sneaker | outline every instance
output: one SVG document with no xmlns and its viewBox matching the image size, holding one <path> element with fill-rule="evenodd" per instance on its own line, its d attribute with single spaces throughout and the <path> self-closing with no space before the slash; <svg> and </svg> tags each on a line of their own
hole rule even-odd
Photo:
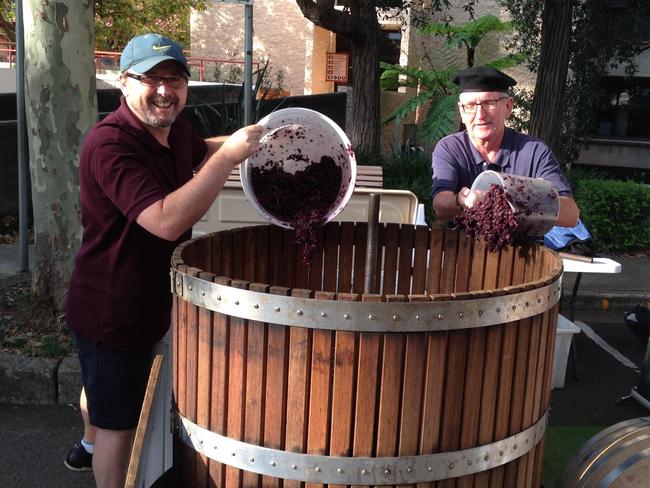
<svg viewBox="0 0 650 488">
<path fill-rule="evenodd" d="M 64 461 L 66 467 L 74 471 L 87 471 L 92 470 L 92 459 L 93 455 L 87 452 L 80 442 L 76 442 Z"/>
</svg>

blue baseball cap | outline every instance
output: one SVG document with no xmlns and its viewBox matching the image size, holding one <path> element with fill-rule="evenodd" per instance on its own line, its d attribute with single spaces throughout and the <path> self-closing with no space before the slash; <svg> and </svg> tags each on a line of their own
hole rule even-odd
<svg viewBox="0 0 650 488">
<path fill-rule="evenodd" d="M 130 69 L 138 73 L 146 73 L 160 63 L 167 60 L 174 60 L 181 64 L 186 73 L 190 76 L 189 70 L 187 66 L 187 61 L 179 44 L 164 36 L 152 33 L 148 33 L 134 37 L 128 43 L 121 54 L 120 63 L 120 71 L 123 72 Z"/>
</svg>

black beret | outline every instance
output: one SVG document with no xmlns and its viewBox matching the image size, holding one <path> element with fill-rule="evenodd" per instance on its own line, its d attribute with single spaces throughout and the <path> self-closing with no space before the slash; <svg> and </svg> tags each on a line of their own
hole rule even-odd
<svg viewBox="0 0 650 488">
<path fill-rule="evenodd" d="M 506 92 L 509 88 L 517 83 L 513 78 L 493 68 L 485 66 L 479 66 L 460 71 L 455 76 L 452 81 L 460 87 L 460 92 L 494 92 L 492 91 Z"/>
</svg>

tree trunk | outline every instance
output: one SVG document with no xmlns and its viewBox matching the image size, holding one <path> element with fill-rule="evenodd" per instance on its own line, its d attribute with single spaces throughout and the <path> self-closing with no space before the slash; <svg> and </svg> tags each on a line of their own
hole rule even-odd
<svg viewBox="0 0 650 488">
<path fill-rule="evenodd" d="M 35 258 L 32 287 L 35 294 L 44 298 L 51 298 L 58 310 L 62 308 L 75 253 L 81 238 L 79 194 L 78 161 L 82 141 L 88 130 L 97 121 L 97 110 L 93 42 L 93 2 L 83 2 L 79 0 L 59 0 L 48 2 L 37 0 L 24 0 L 23 9 L 25 40 L 25 97 L 34 220 L 34 250 Z"/>
<path fill-rule="evenodd" d="M 379 85 L 379 55 L 378 46 L 379 24 L 374 13 L 372 18 L 368 18 L 364 34 L 350 38 L 351 62 L 353 87 L 352 88 L 352 102 L 351 119 L 346 126 L 347 131 L 354 148 L 366 154 L 378 153 L 379 149 L 380 92 Z"/>
<path fill-rule="evenodd" d="M 377 153 L 379 148 L 380 93 L 379 88 L 379 36 L 381 28 L 377 18 L 376 2 L 371 0 L 350 0 L 348 12 L 334 9 L 334 0 L 297 0 L 298 5 L 306 19 L 323 28 L 348 38 L 350 43 L 350 59 L 352 71 L 352 102 L 351 119 L 346 125 L 346 131 L 355 149 L 368 153 Z"/>
<path fill-rule="evenodd" d="M 562 98 L 565 90 L 569 60 L 573 0 L 546 0 L 542 16 L 542 34 L 540 60 L 531 114 L 530 134 L 543 140 L 557 154 L 560 146 Z"/>
</svg>

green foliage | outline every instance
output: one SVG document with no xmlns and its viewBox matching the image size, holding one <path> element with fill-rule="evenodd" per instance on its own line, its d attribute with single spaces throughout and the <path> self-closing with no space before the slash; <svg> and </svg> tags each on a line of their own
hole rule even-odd
<svg viewBox="0 0 650 488">
<path fill-rule="evenodd" d="M 422 152 L 415 152 L 413 153 L 405 153 L 384 159 L 382 163 L 383 175 L 383 187 L 389 189 L 397 189 L 410 190 L 417 196 L 419 203 L 424 204 L 426 221 L 430 225 L 434 220 L 431 195 L 432 175 L 430 156 Z"/>
<path fill-rule="evenodd" d="M 458 88 L 451 80 L 460 67 L 456 65 L 451 56 L 447 56 L 447 66 L 441 69 L 428 70 L 421 68 L 380 63 L 384 70 L 380 80 L 381 89 L 394 89 L 398 86 L 419 87 L 419 93 L 396 109 L 381 121 L 383 125 L 397 119 L 403 119 L 419 107 L 430 105 L 420 129 L 420 136 L 425 140 L 434 142 L 457 129 L 457 100 Z M 445 48 L 449 49 L 465 48 L 467 52 L 467 66 L 473 66 L 476 47 L 491 32 L 509 32 L 512 28 L 510 23 L 501 21 L 493 16 L 489 15 L 457 25 L 434 22 L 425 25 L 418 30 L 422 35 L 446 36 Z M 506 56 L 481 63 L 503 70 L 519 64 L 524 57 L 519 54 L 510 54 Z"/>
<path fill-rule="evenodd" d="M 577 159 L 582 141 L 594 132 L 596 113 L 599 106 L 595 101 L 602 98 L 603 91 L 601 76 L 606 74 L 610 68 L 620 65 L 626 68 L 628 75 L 632 74 L 636 69 L 631 60 L 636 54 L 649 46 L 641 20 L 650 16 L 650 3 L 646 0 L 630 0 L 622 2 L 613 2 L 609 0 L 584 0 L 573 4 L 571 41 L 567 47 L 569 51 L 569 73 L 565 92 L 557 95 L 563 97 L 562 119 L 556 122 L 562 126 L 560 149 L 556 155 L 561 162 L 569 164 Z M 512 38 L 509 47 L 525 54 L 528 67 L 535 72 L 539 67 L 539 49 L 541 44 L 542 12 L 545 3 L 538 0 L 500 0 L 501 4 L 510 12 L 515 28 L 516 35 Z"/>
<path fill-rule="evenodd" d="M 512 87 L 511 91 L 514 101 L 514 108 L 507 122 L 508 126 L 520 132 L 528 132 L 533 101 L 533 91 L 522 88 Z"/>
<path fill-rule="evenodd" d="M 581 218 L 592 234 L 594 247 L 598 252 L 618 252 L 650 248 L 650 190 L 647 186 L 629 181 L 604 180 L 596 179 L 585 179 L 578 182 L 575 194 L 576 200 L 581 210 Z"/>
<path fill-rule="evenodd" d="M 0 0 L 0 30 L 4 36 L 12 42 L 15 42 L 15 4 L 14 0 Z"/>
<path fill-rule="evenodd" d="M 226 101 L 226 95 L 223 91 L 220 103 L 208 103 L 190 91 L 188 98 L 188 107 L 192 107 L 192 110 L 202 127 L 201 136 L 206 137 L 231 134 L 240 128 L 244 126 L 244 103 L 245 89 L 242 81 L 237 103 L 230 103 Z M 267 81 L 270 64 L 268 58 L 258 70 L 253 71 L 253 89 L 251 94 L 252 122 L 258 121 L 261 105 L 266 98 L 271 87 Z"/>
<path fill-rule="evenodd" d="M 387 156 L 355 150 L 355 157 L 358 165 L 367 165 L 382 166 L 383 176 L 383 189 L 399 189 L 412 191 L 417 197 L 419 202 L 425 205 L 425 217 L 428 224 L 433 223 L 434 219 L 431 196 L 432 172 L 430 155 L 420 152 L 405 153 Z"/>
<path fill-rule="evenodd" d="M 189 48 L 190 42 L 190 25 L 189 18 L 191 9 L 205 10 L 205 0 L 95 0 L 95 38 L 97 50 L 112 51 L 121 51 L 131 37 L 136 35 L 151 32 L 160 33 L 176 41 L 185 48 Z"/>
<path fill-rule="evenodd" d="M 444 35 L 448 38 L 444 47 L 451 48 L 459 48 L 474 49 L 486 35 L 495 32 L 508 32 L 512 30 L 512 26 L 511 22 L 504 22 L 492 15 L 488 15 L 457 25 L 433 22 L 421 28 L 419 32 L 424 35 Z"/>
</svg>

